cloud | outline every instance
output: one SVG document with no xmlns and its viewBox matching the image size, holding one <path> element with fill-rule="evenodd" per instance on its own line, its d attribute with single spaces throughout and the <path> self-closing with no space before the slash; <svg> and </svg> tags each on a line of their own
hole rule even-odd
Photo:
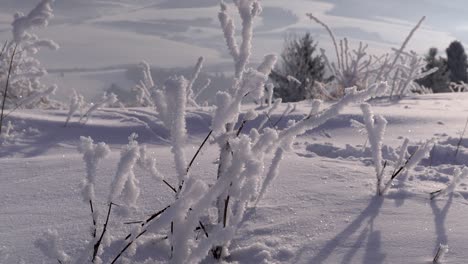
<svg viewBox="0 0 468 264">
<path fill-rule="evenodd" d="M 219 0 L 167 0 L 164 2 L 156 5 L 157 7 L 162 8 L 195 8 L 210 7 L 215 6 L 219 4 Z"/>
<path fill-rule="evenodd" d="M 294 24 L 299 21 L 299 17 L 290 10 L 285 9 L 277 7 L 267 7 L 269 6 L 263 8 L 263 12 L 260 14 L 263 19 L 262 24 L 257 30 L 264 31 L 280 28 L 286 27 Z"/>
</svg>

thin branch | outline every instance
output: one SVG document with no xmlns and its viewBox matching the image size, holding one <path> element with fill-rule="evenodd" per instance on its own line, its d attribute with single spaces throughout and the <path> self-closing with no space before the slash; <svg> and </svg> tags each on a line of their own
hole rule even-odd
<svg viewBox="0 0 468 264">
<path fill-rule="evenodd" d="M 0 53 L 0 59 L 2 57 L 5 51 L 8 44 L 8 41 L 5 41 L 5 42 Z"/>
<path fill-rule="evenodd" d="M 3 99 L 1 108 L 0 119 L 0 135 L 1 133 L 3 124 L 4 116 L 4 112 L 8 90 L 11 73 L 13 67 L 13 63 L 16 52 L 18 45 L 16 42 L 10 61 L 8 73 L 5 87 Z"/>
<path fill-rule="evenodd" d="M 95 242 L 94 248 L 92 260 L 93 264 L 96 257 L 103 238 L 107 230 L 107 226 L 109 221 L 110 213 L 111 213 L 112 205 L 116 205 L 115 204 L 111 202 L 109 205 L 107 215 L 106 220 L 104 224 L 102 233 L 101 233 L 100 237 L 96 243 Z"/>
<path fill-rule="evenodd" d="M 93 224 L 93 228 L 92 235 L 94 239 L 96 237 L 97 229 L 95 216 L 94 212 L 93 203 L 91 199 L 89 201 L 91 213 Z"/>
<path fill-rule="evenodd" d="M 177 190 L 170 184 L 164 179 L 162 180 L 164 184 L 165 183 L 173 192 L 177 193 Z"/>
<path fill-rule="evenodd" d="M 191 160 L 186 170 L 187 174 L 188 173 L 192 165 L 196 158 L 199 154 L 201 150 L 208 140 L 211 135 L 212 135 L 213 131 L 214 130 L 210 130 L 210 131 L 206 137 L 205 138 L 201 145 L 199 147 L 195 154 Z"/>
<path fill-rule="evenodd" d="M 225 200 L 224 214 L 223 223 L 223 227 L 225 228 L 227 224 L 227 214 L 228 206 L 230 198 L 229 194 Z"/>
<path fill-rule="evenodd" d="M 456 162 L 456 158 L 459 151 L 460 146 L 463 139 L 464 134 L 465 134 L 468 123 L 468 118 L 467 118 L 463 131 L 457 144 L 456 152 L 455 153 L 454 158 L 454 162 Z"/>
<path fill-rule="evenodd" d="M 112 264 L 114 264 L 128 248 L 141 236 L 147 232 L 147 230 L 144 230 L 138 234 L 135 238 L 136 239 L 134 239 L 128 243 L 127 244 L 119 253 L 113 260 L 111 263 Z"/>
<path fill-rule="evenodd" d="M 200 226 L 204 233 L 207 238 L 209 237 L 209 236 L 205 227 L 201 221 L 199 221 Z"/>
<path fill-rule="evenodd" d="M 248 120 L 243 120 L 236 134 L 236 138 L 237 137 L 239 136 L 247 121 Z"/>
</svg>

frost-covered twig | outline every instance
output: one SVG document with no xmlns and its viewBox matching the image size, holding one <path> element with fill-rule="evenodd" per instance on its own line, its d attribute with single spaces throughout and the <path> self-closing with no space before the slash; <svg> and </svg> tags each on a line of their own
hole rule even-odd
<svg viewBox="0 0 468 264">
<path fill-rule="evenodd" d="M 392 184 L 394 179 L 403 174 L 405 179 L 409 171 L 413 169 L 418 163 L 428 155 L 432 148 L 435 142 L 435 139 L 430 139 L 432 140 L 427 140 L 425 143 L 418 147 L 418 148 L 408 159 L 404 165 L 403 165 L 393 174 L 385 185 L 381 192 L 381 195 L 384 195 L 387 190 L 389 189 Z"/>
<path fill-rule="evenodd" d="M 189 82 L 186 89 L 187 89 L 186 93 L 187 95 L 187 99 L 188 103 L 192 105 L 192 106 L 199 107 L 197 103 L 195 101 L 195 97 L 193 93 L 193 86 L 198 77 L 203 66 L 204 58 L 202 57 L 200 57 L 197 62 L 191 76 L 190 75 Z"/>
<path fill-rule="evenodd" d="M 0 134 L 1 134 L 4 118 L 4 112 L 6 104 L 6 98 L 7 100 L 9 86 L 11 74 L 13 67 L 13 63 L 17 48 L 17 45 L 15 45 L 15 47 L 11 56 L 11 57 L 8 69 L 8 73 L 6 79 L 5 88 L 3 94 L 0 117 Z"/>
<path fill-rule="evenodd" d="M 337 59 L 337 63 L 338 67 L 340 67 L 342 63 L 341 62 L 337 44 L 335 37 L 332 31 L 328 25 L 323 22 L 311 13 L 307 13 L 309 14 L 306 14 L 309 18 L 313 20 L 317 23 L 324 27 L 330 36 L 335 49 L 335 54 Z"/>
<path fill-rule="evenodd" d="M 393 69 L 397 62 L 400 56 L 403 52 L 413 35 L 416 31 L 421 25 L 423 21 L 424 21 L 426 17 L 424 15 L 418 22 L 416 25 L 410 32 L 402 44 L 399 50 L 397 51 L 394 59 L 390 65 L 389 69 L 386 74 L 384 78 L 385 79 L 387 79 L 392 69 Z"/>
<path fill-rule="evenodd" d="M 202 143 L 199 147 L 189 163 L 189 165 L 187 167 L 186 172 L 188 173 L 193 163 L 199 154 L 201 150 L 208 140 L 210 136 L 211 136 L 213 131 L 211 129 L 210 131 L 205 138 Z"/>
<path fill-rule="evenodd" d="M 383 174 L 384 169 L 382 166 L 382 142 L 386 127 L 387 123 L 386 119 L 382 116 L 378 115 L 374 115 L 369 104 L 365 103 L 361 105 L 361 109 L 363 113 L 364 121 L 367 132 L 369 142 L 371 146 L 372 154 L 377 181 L 376 194 L 381 196 L 381 185 Z"/>
<path fill-rule="evenodd" d="M 242 40 L 240 46 L 237 43 L 235 36 L 235 27 L 232 19 L 228 13 L 227 5 L 223 2 L 221 2 L 221 9 L 218 16 L 228 48 L 235 62 L 235 77 L 240 80 L 250 57 L 251 53 L 253 24 L 253 20 L 261 11 L 260 3 L 256 0 L 238 0 L 233 3 L 235 3 L 242 20 Z"/>
<path fill-rule="evenodd" d="M 449 249 L 448 245 L 446 245 L 440 244 L 440 245 L 435 256 L 433 260 L 433 264 L 437 264 L 441 263 L 441 261 L 445 255 L 449 250 Z"/>
<path fill-rule="evenodd" d="M 457 144 L 457 146 L 454 156 L 454 160 L 455 162 L 459 151 L 460 146 L 463 139 L 463 137 L 466 131 L 468 124 L 468 119 L 467 117 L 463 131 L 460 136 L 460 138 Z"/>
<path fill-rule="evenodd" d="M 92 114 L 97 110 L 102 107 L 104 107 L 108 105 L 116 103 L 118 101 L 117 97 L 114 93 L 110 93 L 109 95 L 106 93 L 105 93 L 102 98 L 100 102 L 91 105 L 91 106 L 80 119 L 79 122 L 83 122 L 85 125 L 91 117 Z"/>
<path fill-rule="evenodd" d="M 109 147 L 104 143 L 94 144 L 93 140 L 89 137 L 81 137 L 80 140 L 81 142 L 78 151 L 83 154 L 83 159 L 86 165 L 86 170 L 87 174 L 86 178 L 83 183 L 82 196 L 84 202 L 89 203 L 91 211 L 91 215 L 93 222 L 93 227 L 92 236 L 96 237 L 97 224 L 98 211 L 94 209 L 93 205 L 93 201 L 95 198 L 95 184 L 97 173 L 97 167 L 100 161 L 106 157 L 107 157 L 110 152 Z"/>
<path fill-rule="evenodd" d="M 279 172 L 279 165 L 283 157 L 284 152 L 282 148 L 278 148 L 272 161 L 272 163 L 269 169 L 265 179 L 262 185 L 259 193 L 257 199 L 256 197 L 255 205 L 255 207 L 262 198 L 270 184 L 277 176 Z"/>
<path fill-rule="evenodd" d="M 63 264 L 70 262 L 70 258 L 63 250 L 59 248 L 58 241 L 59 241 L 58 234 L 57 230 L 49 230 L 34 242 L 34 245 L 41 250 L 44 255 L 55 261 L 59 261 L 57 262 Z"/>
<path fill-rule="evenodd" d="M 387 83 L 383 82 L 371 85 L 367 90 L 357 91 L 356 88 L 348 88 L 344 97 L 338 102 L 331 106 L 327 109 L 318 114 L 313 118 L 306 119 L 280 132 L 279 139 L 276 143 L 277 147 L 284 144 L 286 148 L 288 148 L 288 144 L 298 135 L 302 134 L 308 130 L 315 128 L 323 124 L 328 120 L 339 114 L 344 108 L 350 104 L 356 103 L 360 103 L 369 99 L 376 96 L 383 94 L 387 89 Z"/>
<path fill-rule="evenodd" d="M 65 122 L 64 127 L 66 127 L 72 117 L 77 110 L 81 111 L 80 112 L 80 114 L 82 114 L 82 110 L 85 104 L 84 98 L 80 93 L 79 95 L 75 89 L 74 92 L 70 99 L 69 111 Z"/>
<path fill-rule="evenodd" d="M 109 203 L 108 208 L 106 219 L 105 223 L 104 223 L 102 232 L 98 239 L 93 246 L 93 250 L 92 261 L 94 263 L 103 239 L 105 234 L 106 234 L 107 228 L 109 221 L 112 208 L 113 204 L 114 205 L 116 204 L 112 203 L 113 202 Z"/>
<path fill-rule="evenodd" d="M 455 188 L 461 183 L 461 181 L 468 177 L 468 168 L 463 168 L 465 169 L 461 170 L 457 168 L 457 169 L 454 170 L 454 173 L 453 178 L 445 189 L 443 189 L 430 193 L 430 198 L 431 200 L 436 198 L 440 196 L 447 195 L 453 192 L 454 192 Z"/>
<path fill-rule="evenodd" d="M 111 188 L 108 199 L 108 204 L 115 203 L 118 197 L 122 196 L 124 204 L 129 207 L 132 208 L 136 207 L 136 201 L 138 198 L 140 191 L 138 185 L 138 181 L 134 173 L 134 167 L 137 163 L 140 158 L 140 148 L 136 140 L 137 136 L 136 134 L 132 134 L 129 138 L 129 142 L 127 146 L 121 151 L 120 160 L 117 169 L 116 174 L 111 184 Z"/>
</svg>

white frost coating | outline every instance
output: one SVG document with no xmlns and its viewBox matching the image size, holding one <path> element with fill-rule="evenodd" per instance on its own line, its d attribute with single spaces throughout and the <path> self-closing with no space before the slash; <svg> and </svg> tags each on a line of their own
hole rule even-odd
<svg viewBox="0 0 468 264">
<path fill-rule="evenodd" d="M 170 130 L 172 147 L 171 150 L 175 158 L 175 165 L 179 181 L 179 187 L 187 176 L 186 169 L 187 165 L 184 148 L 186 139 L 186 125 L 185 114 L 187 102 L 187 98 L 186 91 L 188 84 L 187 80 L 183 77 L 173 77 L 165 82 L 165 91 L 166 95 L 168 116 L 166 120 L 171 122 L 170 124 L 166 124 Z"/>
<path fill-rule="evenodd" d="M 37 108 L 41 107 L 50 108 L 57 108 L 61 104 L 48 98 L 36 98 L 47 91 L 46 96 L 50 94 L 51 90 L 46 86 L 40 82 L 40 78 L 47 74 L 47 72 L 38 59 L 33 56 L 42 48 L 48 48 L 54 50 L 60 48 L 54 41 L 46 39 L 42 39 L 29 31 L 38 27 L 46 27 L 49 21 L 53 16 L 51 4 L 54 0 L 41 0 L 35 8 L 26 15 L 18 12 L 14 16 L 12 24 L 12 41 L 9 41 L 5 48 L 4 52 L 0 58 L 0 72 L 7 73 L 14 53 L 14 66 L 9 80 L 8 99 L 6 102 L 6 107 L 11 108 L 16 107 Z M 0 75 L 0 85 L 4 86 L 6 79 L 6 74 Z M 24 101 L 20 104 L 19 100 L 24 100 L 29 97 L 30 102 Z"/>
<path fill-rule="evenodd" d="M 314 116 L 319 113 L 322 105 L 322 101 L 317 99 L 315 99 L 312 101 L 312 105 L 311 110 L 309 114 L 309 118 L 310 117 Z"/>
<path fill-rule="evenodd" d="M 116 103 L 118 101 L 117 97 L 114 93 L 110 93 L 109 95 L 106 93 L 104 93 L 102 98 L 99 102 L 92 105 L 91 106 L 85 113 L 80 120 L 80 123 L 83 119 L 84 120 L 83 123 L 86 123 L 91 117 L 94 112 L 100 108 L 103 107 Z"/>
<path fill-rule="evenodd" d="M 100 161 L 108 156 L 110 152 L 109 147 L 105 143 L 101 142 L 95 145 L 93 141 L 90 137 L 80 137 L 80 145 L 78 146 L 78 150 L 83 156 L 83 160 L 86 165 L 86 171 L 87 175 L 83 185 L 82 195 L 83 201 L 87 203 L 95 199 L 94 190 L 97 172 L 97 167 Z"/>
<path fill-rule="evenodd" d="M 402 165 L 403 166 L 404 159 L 407 153 L 407 148 L 409 143 L 409 139 L 407 138 L 406 137 L 404 141 L 401 146 L 398 153 L 399 157 L 396 163 L 395 164 L 394 169 L 395 171 L 399 169 Z"/>
<path fill-rule="evenodd" d="M 256 70 L 252 69 L 248 69 L 248 70 L 244 72 L 243 80 L 241 84 L 241 88 L 240 92 L 245 96 L 246 95 L 252 96 L 253 98 L 258 100 L 262 98 L 264 95 L 264 89 L 265 83 L 268 79 L 268 75 L 262 73 Z"/>
<path fill-rule="evenodd" d="M 147 171 L 149 171 L 152 176 L 159 180 L 163 180 L 164 178 L 158 170 L 156 164 L 156 159 L 148 154 L 147 148 L 146 145 L 144 145 L 140 147 L 140 152 L 138 162 L 137 164 L 141 167 Z"/>
<path fill-rule="evenodd" d="M 79 110 L 80 111 L 80 115 L 82 114 L 82 110 L 85 104 L 85 102 L 84 97 L 80 94 L 78 94 L 76 90 L 72 90 L 74 91 L 72 97 L 71 95 L 69 109 L 66 121 L 64 126 L 68 126 L 67 125 L 72 117 L 73 117 L 74 113 Z"/>
<path fill-rule="evenodd" d="M 132 88 L 132 91 L 136 92 L 136 97 L 138 105 L 139 106 L 149 106 L 153 107 L 154 105 L 152 101 L 151 93 L 150 90 L 154 89 L 155 85 L 152 77 L 150 65 L 147 62 L 143 61 L 138 65 L 141 69 L 142 73 L 142 80 L 136 85 Z"/>
<path fill-rule="evenodd" d="M 258 117 L 258 113 L 254 110 L 252 110 L 252 109 L 248 111 L 244 116 L 244 120 L 247 121 L 251 121 L 257 118 Z"/>
<path fill-rule="evenodd" d="M 260 191 L 256 200 L 255 205 L 256 206 L 261 199 L 262 199 L 264 194 L 265 194 L 266 190 L 274 179 L 276 178 L 279 172 L 279 165 L 283 157 L 284 152 L 282 148 L 278 148 L 272 161 L 272 163 L 270 167 L 263 183 Z"/>
<path fill-rule="evenodd" d="M 277 56 L 274 54 L 270 54 L 265 56 L 263 62 L 258 66 L 257 71 L 263 73 L 263 74 L 268 76 L 269 75 L 276 64 L 277 60 Z"/>
<path fill-rule="evenodd" d="M 218 18 L 220 22 L 224 35 L 228 49 L 231 55 L 235 61 L 237 61 L 239 56 L 239 50 L 237 42 L 235 38 L 235 27 L 233 21 L 231 17 L 228 13 L 228 9 L 226 4 L 225 4 L 222 0 L 220 4 L 220 9 L 221 9 L 218 15 Z"/>
<path fill-rule="evenodd" d="M 296 78 L 293 76 L 289 75 L 288 74 L 287 79 L 290 83 L 297 83 L 295 84 L 300 85 L 303 83 Z"/>
<path fill-rule="evenodd" d="M 290 142 L 290 140 L 310 129 L 316 128 L 324 123 L 328 120 L 339 114 L 347 105 L 355 103 L 360 103 L 367 100 L 371 98 L 382 94 L 386 91 L 387 87 L 387 82 L 381 82 L 371 85 L 367 90 L 359 91 L 354 88 L 350 88 L 346 90 L 347 92 L 343 98 L 338 102 L 327 109 L 318 114 L 313 118 L 305 119 L 297 123 L 293 126 L 285 130 L 281 131 L 278 142 L 276 143 L 279 147 L 286 142 Z"/>
<path fill-rule="evenodd" d="M 442 261 L 445 255 L 446 254 L 447 254 L 449 250 L 449 246 L 448 245 L 440 244 L 439 247 L 437 254 L 434 259 L 433 262 L 435 264 L 439 264 L 443 263 Z"/>
<path fill-rule="evenodd" d="M 207 79 L 206 82 L 198 91 L 193 97 L 193 100 L 197 100 L 197 99 L 211 84 L 211 79 Z"/>
<path fill-rule="evenodd" d="M 216 101 L 217 108 L 214 115 L 212 123 L 212 129 L 215 134 L 225 131 L 225 125 L 228 123 L 234 122 L 237 118 L 240 111 L 241 101 L 242 103 L 243 96 L 237 96 L 233 99 L 227 92 L 218 92 L 217 95 L 217 103 Z"/>
<path fill-rule="evenodd" d="M 352 119 L 350 120 L 351 124 L 351 128 L 352 126 L 359 134 L 363 135 L 368 136 L 367 134 L 366 125 L 356 120 Z"/>
<path fill-rule="evenodd" d="M 260 136 L 260 137 L 256 143 L 253 147 L 253 151 L 256 153 L 261 153 L 271 148 L 278 139 L 278 133 L 275 129 L 271 128 L 265 128 Z"/>
<path fill-rule="evenodd" d="M 187 102 L 190 105 L 194 107 L 199 107 L 195 100 L 196 97 L 193 92 L 193 86 L 199 75 L 203 66 L 204 59 L 203 57 L 199 57 L 188 83 L 186 90 Z"/>
<path fill-rule="evenodd" d="M 36 103 L 43 98 L 46 98 L 51 95 L 54 95 L 57 89 L 57 85 L 53 85 L 48 88 L 44 90 L 41 91 L 37 90 L 33 92 L 27 97 L 22 99 L 17 102 L 17 105 L 25 106 L 27 107 Z"/>
<path fill-rule="evenodd" d="M 267 103 L 268 107 L 271 107 L 273 99 L 274 89 L 274 85 L 270 83 L 266 85 L 267 89 Z"/>
<path fill-rule="evenodd" d="M 456 187 L 462 182 L 462 180 L 466 179 L 468 175 L 468 168 L 463 168 L 463 170 L 458 169 L 457 167 L 454 171 L 453 178 L 445 189 L 443 189 L 438 192 L 434 193 L 431 198 L 432 199 L 436 198 L 436 197 L 448 195 L 454 192 Z"/>
<path fill-rule="evenodd" d="M 199 57 L 196 64 L 191 77 L 189 80 L 189 83 L 187 87 L 187 94 L 190 95 L 190 93 L 193 87 L 194 82 L 195 82 L 199 75 L 203 66 L 204 58 L 205 57 Z"/>
<path fill-rule="evenodd" d="M 261 11 L 260 3 L 256 0 L 236 0 L 234 2 L 237 8 L 242 21 L 242 31 L 241 29 L 242 40 L 239 48 L 235 36 L 235 27 L 232 19 L 227 12 L 227 5 L 222 1 L 220 5 L 221 9 L 218 16 L 229 51 L 235 62 L 235 77 L 240 80 L 251 55 L 253 28 L 253 18 L 258 15 Z"/>
<path fill-rule="evenodd" d="M 381 183 L 382 182 L 383 170 L 382 152 L 383 138 L 385 132 L 387 121 L 383 117 L 379 115 L 375 116 L 374 115 L 369 104 L 365 103 L 361 104 L 361 108 L 363 115 L 364 120 L 371 149 L 374 166 L 377 180 L 377 185 L 376 190 L 378 195 L 380 195 Z"/>
<path fill-rule="evenodd" d="M 140 157 L 140 149 L 137 141 L 136 140 L 137 134 L 132 134 L 129 138 L 129 142 L 126 147 L 122 149 L 115 177 L 112 181 L 111 185 L 111 189 L 109 194 L 108 203 L 114 203 L 117 198 L 123 194 L 123 200 L 125 204 L 130 207 L 136 207 L 136 201 L 139 195 L 140 191 L 138 185 L 137 187 L 138 181 L 136 178 L 133 170 L 136 163 Z"/>
<path fill-rule="evenodd" d="M 430 139 L 432 140 L 427 140 L 424 144 L 418 147 L 418 148 L 404 166 L 404 167 L 400 173 L 401 174 L 402 174 L 399 178 L 401 183 L 403 183 L 406 179 L 408 175 L 408 174 L 420 161 L 428 156 L 436 140 L 434 139 Z M 390 187 L 392 183 L 392 179 L 386 183 L 386 184 L 382 192 L 380 193 L 384 194 Z"/>
<path fill-rule="evenodd" d="M 59 261 L 61 263 L 66 263 L 70 261 L 70 257 L 61 249 L 59 248 L 58 243 L 58 232 L 55 230 L 49 230 L 41 235 L 42 236 L 35 241 L 34 244 L 38 249 L 40 249 L 43 254 L 48 257 L 55 262 Z"/>
<path fill-rule="evenodd" d="M 414 168 L 420 161 L 428 156 L 435 142 L 435 138 L 430 140 L 426 141 L 423 145 L 419 147 L 408 162 L 405 167 L 407 171 L 408 171 Z"/>
<path fill-rule="evenodd" d="M 265 113 L 265 117 L 264 118 L 260 124 L 258 128 L 258 131 L 260 131 L 264 128 L 268 121 L 272 122 L 271 121 L 270 118 L 272 113 L 278 109 L 283 99 L 279 98 L 277 99 L 276 99 L 270 109 Z M 272 123 L 271 125 L 273 125 Z"/>
<path fill-rule="evenodd" d="M 143 78 L 143 82 L 146 87 L 146 88 L 150 89 L 154 87 L 155 85 L 152 76 L 150 64 L 145 61 L 143 61 L 139 63 L 142 70 Z"/>
<path fill-rule="evenodd" d="M 14 15 L 14 20 L 12 24 L 13 30 L 12 28 L 14 40 L 17 44 L 23 39 L 33 37 L 27 31 L 35 27 L 46 27 L 49 21 L 53 16 L 53 11 L 50 4 L 54 2 L 54 0 L 42 0 L 34 9 L 30 11 L 28 15 L 23 15 L 25 14 L 19 12 Z"/>
</svg>

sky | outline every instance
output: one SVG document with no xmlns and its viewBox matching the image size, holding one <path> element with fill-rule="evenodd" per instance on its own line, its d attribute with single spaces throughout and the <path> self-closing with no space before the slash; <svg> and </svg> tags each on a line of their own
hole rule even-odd
<svg viewBox="0 0 468 264">
<path fill-rule="evenodd" d="M 39 30 L 38 35 L 53 39 L 60 44 L 61 50 L 53 52 L 43 51 L 38 55 L 48 69 L 60 69 L 105 67 L 137 63 L 142 60 L 161 67 L 177 67 L 189 66 L 195 63 L 198 56 L 205 56 L 207 65 L 217 70 L 223 65 L 229 65 L 231 60 L 226 49 L 217 18 L 219 0 L 56 0 L 54 5 L 55 17 L 48 28 Z M 263 12 L 256 22 L 252 61 L 256 62 L 269 53 L 280 53 L 286 37 L 310 32 L 319 43 L 319 47 L 326 49 L 329 56 L 333 57 L 330 39 L 324 29 L 306 17 L 305 13 L 312 13 L 330 26 L 339 39 L 348 37 L 351 47 L 357 47 L 361 41 L 369 45 L 369 53 L 382 54 L 400 46 L 410 30 L 423 15 L 427 17 L 421 29 L 416 32 L 408 47 L 422 54 L 432 47 L 437 47 L 443 52 L 450 42 L 457 39 L 468 43 L 468 5 L 462 0 L 443 1 L 437 0 L 292 0 L 262 0 Z M 0 0 L 0 39 L 8 39 L 10 35 L 10 26 L 12 14 L 16 11 L 27 12 L 40 0 Z M 238 22 L 240 22 L 232 5 L 231 12 Z"/>
</svg>

